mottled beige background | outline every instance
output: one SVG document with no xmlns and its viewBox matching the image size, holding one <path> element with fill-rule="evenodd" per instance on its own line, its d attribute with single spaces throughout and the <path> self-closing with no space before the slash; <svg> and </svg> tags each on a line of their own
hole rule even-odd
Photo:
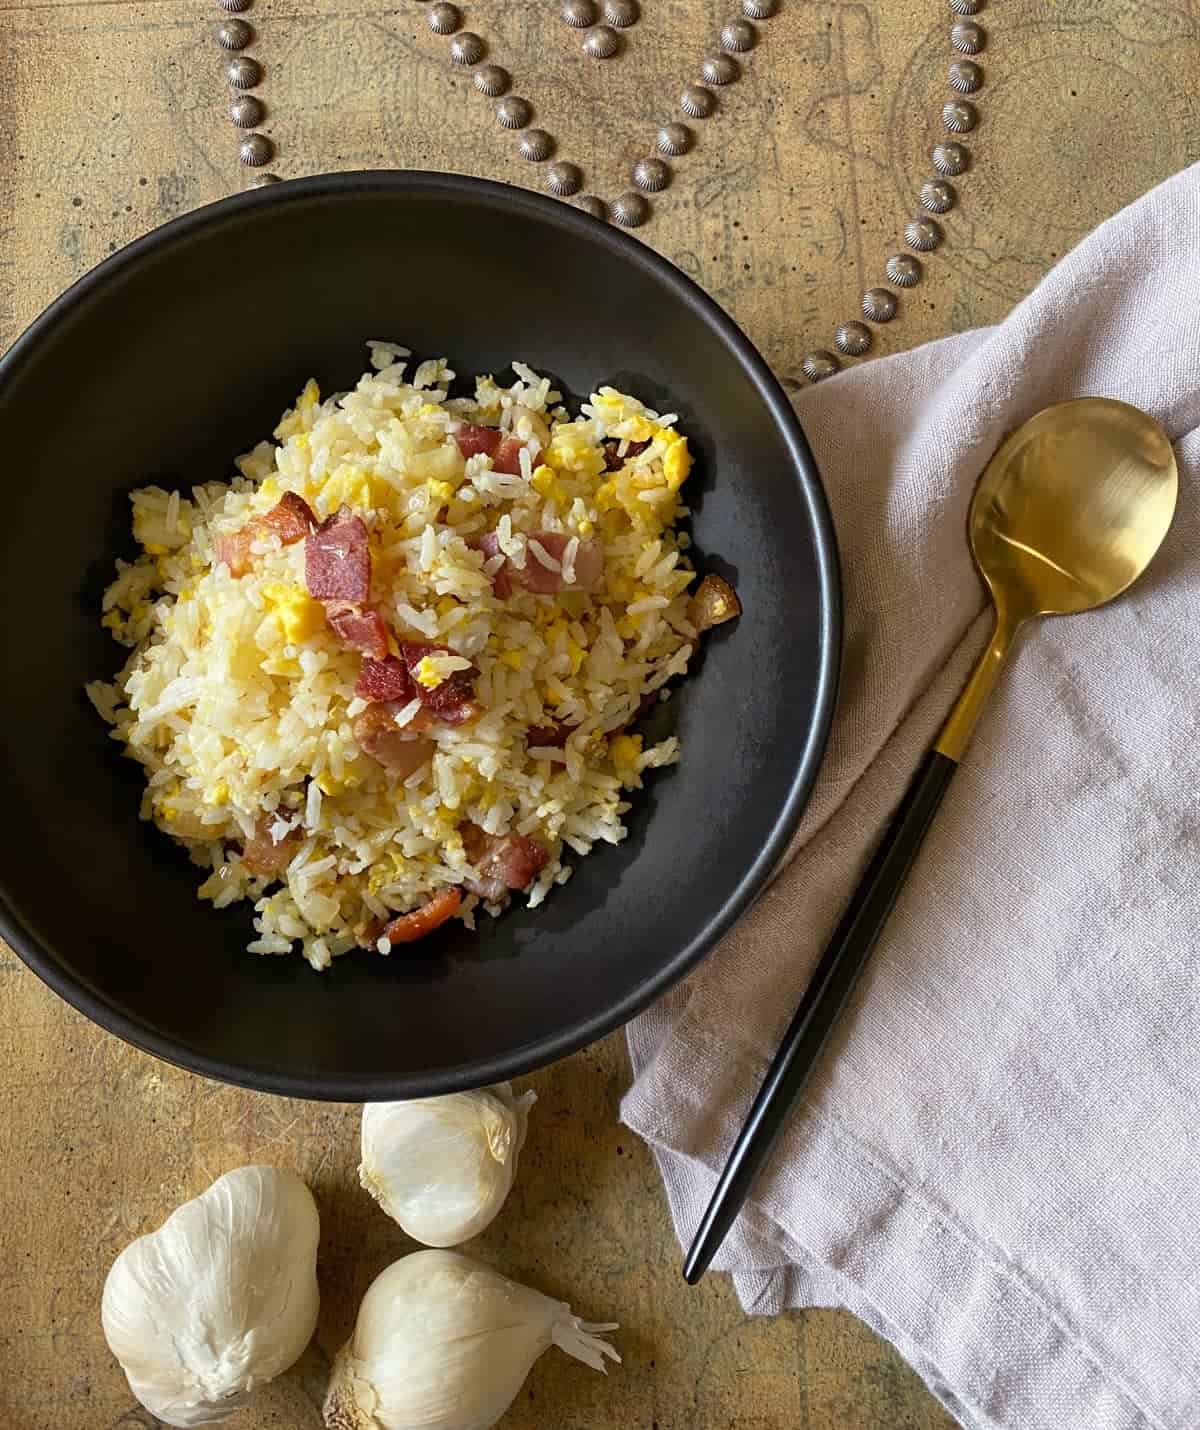
<svg viewBox="0 0 1200 1430">
<path fill-rule="evenodd" d="M 409 1244 L 355 1186 L 357 1109 L 280 1101 L 202 1082 L 126 1048 L 67 1009 L 0 947 L 0 1426 L 5 1430 L 125 1430 L 157 1424 L 134 1404 L 102 1341 L 97 1310 L 102 1279 L 116 1251 L 225 1169 L 256 1159 L 290 1164 L 309 1180 L 321 1205 L 323 1310 L 316 1342 L 295 1369 L 233 1423 L 245 1430 L 316 1430 L 327 1366 L 370 1279 Z M 620 1319 L 624 1365 L 604 1380 L 553 1351 L 542 1359 L 504 1425 L 515 1430 L 940 1430 L 950 1422 L 892 1351 L 846 1315 L 825 1312 L 749 1321 L 719 1276 L 688 1292 L 650 1156 L 615 1123 L 628 1068 L 619 1035 L 533 1078 L 540 1096 L 518 1189 L 500 1222 L 474 1250 L 597 1319 Z M 800 357 L 855 311 L 862 287 L 881 278 L 937 139 L 949 52 L 947 0 L 787 0 L 730 90 L 641 233 L 731 308 L 790 387 L 800 386 Z M 960 180 L 962 204 L 945 222 L 948 240 L 877 345 L 885 352 L 1000 317 L 1087 228 L 1198 154 L 1197 15 L 1188 0 L 997 0 L 980 14 L 990 31 L 974 172 Z M 241 185 L 213 28 L 215 0 L 67 0 L 30 4 L 0 0 L 0 348 L 69 282 L 133 236 Z M 281 175 L 373 165 L 449 168 L 535 185 L 538 177 L 424 24 L 422 5 L 260 0 L 252 10 Z M 596 190 L 614 196 L 730 8 L 701 0 L 648 0 L 620 59 L 585 61 L 552 0 L 470 5 L 468 16 Z"/>
</svg>

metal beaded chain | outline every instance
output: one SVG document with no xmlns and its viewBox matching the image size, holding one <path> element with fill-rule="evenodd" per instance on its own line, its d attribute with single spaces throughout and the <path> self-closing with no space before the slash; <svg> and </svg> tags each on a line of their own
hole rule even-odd
<svg viewBox="0 0 1200 1430">
<path fill-rule="evenodd" d="M 634 187 L 608 203 L 596 194 L 580 194 L 585 176 L 580 165 L 561 158 L 549 164 L 544 177 L 545 188 L 560 199 L 578 196 L 577 205 L 597 219 L 609 219 L 626 229 L 643 225 L 653 212 L 647 195 L 660 192 L 670 184 L 673 172 L 668 161 L 691 150 L 695 136 L 688 124 L 672 119 L 660 128 L 653 143 L 655 152 L 637 160 L 630 171 Z M 427 23 L 435 35 L 450 37 L 449 56 L 453 64 L 465 67 L 479 66 L 473 77 L 474 88 L 487 98 L 499 98 L 495 115 L 501 127 L 523 131 L 517 145 L 520 156 L 533 164 L 549 161 L 555 153 L 555 140 L 541 128 L 527 128 L 533 118 L 533 107 L 526 99 L 510 94 L 511 74 L 495 63 L 483 63 L 486 45 L 478 35 L 462 29 L 462 11 L 449 0 L 437 0 L 427 9 Z M 778 7 L 778 0 L 741 0 L 741 16 L 729 20 L 720 31 L 717 50 L 702 63 L 701 82 L 688 83 L 679 99 L 679 109 L 688 119 L 701 120 L 711 116 L 718 106 L 714 89 L 734 82 L 742 71 L 737 56 L 752 49 L 760 36 L 754 22 L 769 19 Z M 560 13 L 564 24 L 584 33 L 582 52 L 599 61 L 609 59 L 622 49 L 622 32 L 634 26 L 640 17 L 639 0 L 563 0 Z"/>
<path fill-rule="evenodd" d="M 256 39 L 254 27 L 240 15 L 252 5 L 253 0 L 217 0 L 226 15 L 215 27 L 214 35 L 218 46 L 230 56 L 225 64 L 225 77 L 230 88 L 229 118 L 237 130 L 242 131 L 237 148 L 240 164 L 257 171 L 250 180 L 250 187 L 258 188 L 279 181 L 279 176 L 264 169 L 276 152 L 272 140 L 257 130 L 266 114 L 265 106 L 260 96 L 248 92 L 262 84 L 263 68 L 256 58 L 244 53 Z"/>
<path fill-rule="evenodd" d="M 474 68 L 473 87 L 484 97 L 497 100 L 496 119 L 503 128 L 521 131 L 517 152 L 529 163 L 545 163 L 553 158 L 556 144 L 549 132 L 529 126 L 535 111 L 528 100 L 510 93 L 511 75 L 504 67 L 485 61 L 486 45 L 479 35 L 462 29 L 462 11 L 449 0 L 434 0 L 425 16 L 434 35 L 450 37 L 449 58 L 457 67 Z M 885 266 L 886 279 L 895 289 L 906 290 L 920 281 L 924 268 L 915 254 L 931 252 L 941 244 L 944 231 L 935 219 L 957 205 L 957 191 L 949 181 L 969 168 L 971 152 L 959 139 L 950 138 L 934 146 L 930 159 L 937 176 L 923 183 L 917 198 L 921 211 L 905 226 L 904 241 L 912 252 L 892 254 Z M 631 228 L 643 225 L 653 212 L 647 195 L 663 191 L 673 178 L 669 162 L 691 150 L 696 136 L 687 124 L 670 119 L 656 132 L 653 154 L 636 160 L 630 173 L 635 187 L 608 204 L 595 194 L 579 195 L 577 205 L 595 218 Z M 778 0 L 741 0 L 742 15 L 721 26 L 717 49 L 701 65 L 701 81 L 685 85 L 678 108 L 690 120 L 710 118 L 718 106 L 714 90 L 734 82 L 742 74 L 738 57 L 752 49 L 760 37 L 755 23 L 769 19 L 778 9 Z M 974 18 L 985 0 L 947 0 L 954 18 L 948 38 L 956 55 L 948 69 L 948 82 L 954 96 L 942 107 L 942 124 L 950 136 L 972 132 L 980 118 L 975 104 L 964 96 L 976 93 L 984 83 L 984 69 L 972 58 L 984 49 L 987 33 Z M 224 73 L 230 86 L 230 119 L 240 131 L 255 131 L 267 112 L 261 98 L 248 92 L 260 84 L 264 75 L 258 59 L 243 53 L 255 40 L 254 28 L 240 16 L 254 0 L 217 0 L 226 15 L 214 32 L 219 47 L 230 54 Z M 638 0 L 562 0 L 561 17 L 570 28 L 586 31 L 582 49 L 589 57 L 603 61 L 620 52 L 621 32 L 636 24 L 641 14 Z M 861 358 L 873 345 L 873 331 L 866 323 L 884 324 L 896 317 L 899 296 L 888 287 L 875 286 L 862 293 L 862 318 L 840 323 L 832 339 L 838 355 Z M 241 164 L 256 171 L 249 184 L 256 188 L 279 181 L 279 176 L 264 169 L 276 151 L 271 139 L 259 132 L 243 132 L 237 151 Z M 547 165 L 544 182 L 550 193 L 565 199 L 578 195 L 584 181 L 580 165 L 561 159 Z M 802 358 L 802 372 L 814 384 L 840 370 L 840 361 L 833 351 L 815 348 Z"/>
<path fill-rule="evenodd" d="M 985 48 L 986 32 L 974 17 L 985 0 L 948 0 L 954 19 L 948 36 L 955 55 L 948 68 L 948 84 L 953 93 L 940 113 L 948 138 L 935 146 L 930 156 L 935 175 L 922 184 L 918 194 L 919 213 L 904 227 L 904 240 L 911 253 L 896 253 L 887 260 L 885 271 L 888 282 L 901 291 L 915 286 L 923 275 L 922 261 L 914 255 L 930 253 L 941 244 L 944 234 L 936 218 L 956 207 L 958 195 L 950 180 L 964 173 L 971 164 L 971 152 L 956 136 L 972 131 L 980 119 L 975 103 L 964 96 L 975 94 L 984 84 L 984 70 L 973 58 Z M 862 321 L 853 318 L 839 325 L 832 340 L 836 353 L 822 348 L 808 352 L 801 361 L 801 369 L 810 382 L 816 383 L 839 371 L 839 356 L 861 357 L 871 349 L 875 335 L 866 323 L 885 324 L 896 316 L 899 295 L 886 286 L 868 288 L 861 297 Z"/>
</svg>

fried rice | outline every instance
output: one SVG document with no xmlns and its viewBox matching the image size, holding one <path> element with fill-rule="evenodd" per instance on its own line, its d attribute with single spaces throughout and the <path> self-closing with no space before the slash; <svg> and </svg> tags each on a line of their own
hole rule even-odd
<svg viewBox="0 0 1200 1430">
<path fill-rule="evenodd" d="M 405 348 L 372 342 L 371 368 L 350 392 L 323 398 L 311 380 L 267 441 L 237 461 L 238 475 L 181 493 L 148 485 L 131 493 L 133 532 L 142 554 L 118 567 L 103 600 L 103 625 L 132 652 L 115 680 L 86 687 L 115 739 L 147 775 L 140 815 L 182 844 L 205 874 L 197 893 L 219 908 L 251 900 L 256 954 L 302 953 L 315 970 L 359 945 L 386 952 L 417 926 L 403 916 L 436 908 L 473 926 L 480 911 L 499 913 L 513 894 L 535 906 L 573 873 L 566 856 L 625 838 L 624 816 L 646 770 L 680 758 L 674 737 L 647 746 L 634 723 L 686 668 L 698 639 L 681 490 L 693 460 L 673 414 L 654 413 L 633 396 L 601 386 L 573 417 L 549 381 L 518 362 L 510 386 L 480 377 L 472 399 L 447 395 L 455 375 L 442 359 L 410 366 Z M 319 598 L 321 532 L 365 529 L 370 593 L 341 620 L 343 605 Z M 369 713 L 397 731 L 421 730 L 401 775 L 368 736 Z M 370 672 L 409 682 L 403 699 L 373 700 Z M 372 655 L 351 631 L 365 614 L 387 642 Z M 273 517 L 286 507 L 312 516 L 301 540 Z M 537 855 L 514 869 L 504 852 L 520 849 Z M 449 681 L 466 697 L 448 704 Z"/>
</svg>

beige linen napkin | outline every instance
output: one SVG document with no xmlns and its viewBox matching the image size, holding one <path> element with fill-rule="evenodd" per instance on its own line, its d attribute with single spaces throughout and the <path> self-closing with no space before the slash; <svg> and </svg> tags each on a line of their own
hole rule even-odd
<svg viewBox="0 0 1200 1430">
<path fill-rule="evenodd" d="M 994 699 L 877 950 L 801 1106 L 720 1257 L 748 1311 L 844 1304 L 893 1340 L 965 1426 L 1048 1430 L 1198 1430 L 1200 1419 L 1200 526 L 1200 167 L 1180 174 L 1093 233 L 1002 325 L 865 365 L 805 393 L 797 405 L 825 479 L 841 543 L 846 601 L 845 685 L 825 768 L 789 862 L 757 905 L 692 978 L 630 1026 L 635 1082 L 623 1105 L 623 1120 L 654 1145 L 681 1241 L 689 1240 L 768 1060 L 876 840 L 986 636 L 984 601 L 964 540 L 974 480 L 1003 435 L 1046 403 L 1087 393 L 1119 397 L 1154 413 L 1175 440 L 1182 482 L 1176 523 L 1148 576 L 1114 606 L 1031 628 Z"/>
</svg>

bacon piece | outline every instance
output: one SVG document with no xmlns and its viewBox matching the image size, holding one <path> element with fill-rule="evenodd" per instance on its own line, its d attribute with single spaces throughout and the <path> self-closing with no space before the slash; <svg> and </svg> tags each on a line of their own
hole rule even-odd
<svg viewBox="0 0 1200 1430">
<path fill-rule="evenodd" d="M 402 660 L 386 654 L 382 659 L 368 656 L 363 659 L 355 689 L 355 695 L 373 702 L 396 702 L 402 705 L 411 702 L 416 692 L 407 666 Z"/>
<path fill-rule="evenodd" d="M 396 917 L 385 924 L 377 936 L 386 938 L 390 944 L 411 943 L 423 938 L 453 917 L 461 905 L 463 892 L 458 887 L 452 886 L 441 890 L 419 909 L 407 914 Z"/>
<path fill-rule="evenodd" d="M 422 685 L 415 672 L 423 657 L 433 654 L 455 654 L 446 647 L 422 642 L 403 642 L 400 646 L 400 655 L 413 679 L 413 692 L 428 711 L 447 724 L 459 725 L 478 717 L 480 709 L 474 700 L 474 682 L 479 672 L 474 666 L 454 672 L 433 689 Z"/>
<path fill-rule="evenodd" d="M 526 731 L 526 747 L 544 747 L 563 748 L 572 730 L 577 727 L 563 722 L 553 721 L 545 725 L 528 727 Z"/>
<path fill-rule="evenodd" d="M 720 576 L 709 574 L 702 579 L 688 606 L 688 617 L 699 632 L 703 632 L 715 626 L 737 618 L 742 614 L 741 604 L 732 586 Z"/>
<path fill-rule="evenodd" d="M 284 545 L 291 544 L 306 537 L 318 525 L 317 518 L 305 500 L 297 494 L 289 491 L 285 493 L 272 510 L 256 520 L 256 524 L 276 534 Z"/>
<path fill-rule="evenodd" d="M 430 759 L 437 748 L 435 742 L 425 736 L 433 721 L 423 718 L 424 710 L 402 728 L 395 725 L 395 716 L 401 707 L 394 702 L 372 704 L 353 719 L 352 730 L 355 739 L 364 753 L 398 778 L 405 779 Z"/>
<path fill-rule="evenodd" d="M 305 544 L 306 582 L 310 595 L 318 599 L 365 604 L 369 595 L 371 564 L 367 529 L 361 518 L 344 506 L 308 536 Z"/>
<path fill-rule="evenodd" d="M 455 440 L 463 457 L 467 458 L 482 453 L 492 456 L 500 445 L 503 435 L 499 429 L 472 423 L 464 423 L 455 435 Z"/>
<path fill-rule="evenodd" d="M 508 891 L 526 889 L 549 860 L 549 852 L 539 841 L 520 834 L 501 836 L 490 835 L 471 822 L 466 822 L 460 828 L 464 849 L 470 862 L 475 865 L 476 873 L 466 879 L 467 887 L 487 902 L 494 903 L 506 897 Z"/>
<path fill-rule="evenodd" d="M 326 606 L 326 620 L 345 645 L 377 661 L 383 660 L 388 654 L 388 629 L 379 612 L 372 607 L 363 607 L 355 603 L 345 602 L 328 602 Z"/>
<path fill-rule="evenodd" d="M 515 437 L 505 436 L 500 442 L 492 458 L 492 469 L 499 473 L 516 476 L 521 474 L 520 454 L 525 444 Z"/>
<path fill-rule="evenodd" d="M 245 841 L 242 853 L 242 863 L 253 873 L 258 875 L 273 876 L 280 874 L 294 857 L 298 844 L 303 841 L 303 830 L 296 824 L 278 841 L 274 840 L 270 831 L 279 816 L 272 814 L 260 819 L 252 839 Z"/>
<path fill-rule="evenodd" d="M 224 562 L 233 577 L 240 578 L 249 572 L 252 567 L 251 544 L 255 537 L 255 523 L 251 521 L 237 531 L 220 535 L 215 540 L 215 552 L 218 562 Z"/>
<path fill-rule="evenodd" d="M 629 442 L 624 457 L 619 455 L 620 440 L 610 438 L 603 441 L 601 445 L 604 454 L 606 471 L 612 472 L 620 470 L 626 462 L 638 456 L 650 446 L 650 441 Z"/>
</svg>

